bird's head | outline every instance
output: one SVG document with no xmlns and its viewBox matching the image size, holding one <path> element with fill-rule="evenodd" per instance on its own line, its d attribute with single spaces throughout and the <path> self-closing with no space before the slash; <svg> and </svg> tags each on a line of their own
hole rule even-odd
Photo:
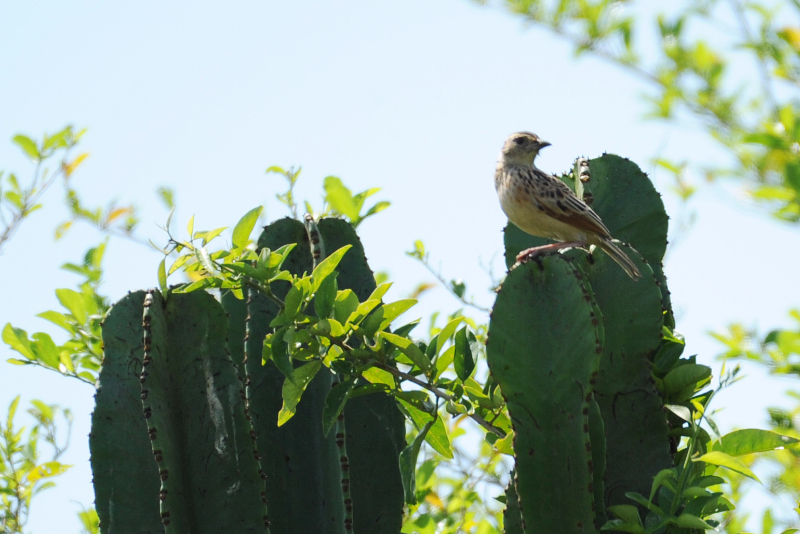
<svg viewBox="0 0 800 534">
<path fill-rule="evenodd" d="M 540 137 L 533 133 L 527 132 L 518 132 L 511 135 L 506 139 L 501 153 L 501 157 L 505 162 L 532 165 L 534 159 L 538 154 L 539 150 L 550 145 L 550 143 L 541 139 Z"/>
</svg>

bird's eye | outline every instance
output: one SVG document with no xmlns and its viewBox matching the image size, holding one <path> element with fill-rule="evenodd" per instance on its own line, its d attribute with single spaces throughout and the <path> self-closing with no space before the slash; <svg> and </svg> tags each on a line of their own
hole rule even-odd
<svg viewBox="0 0 800 534">
<path fill-rule="evenodd" d="M 518 137 L 514 139 L 514 141 L 517 145 L 521 145 L 525 142 L 526 138 L 524 137 Z"/>
</svg>

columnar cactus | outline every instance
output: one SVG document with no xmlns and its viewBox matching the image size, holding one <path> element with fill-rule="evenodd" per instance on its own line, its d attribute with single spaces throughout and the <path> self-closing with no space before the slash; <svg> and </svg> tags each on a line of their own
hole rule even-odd
<svg viewBox="0 0 800 534">
<path fill-rule="evenodd" d="M 516 475 L 514 482 L 523 524 L 530 531 L 593 532 L 606 522 L 605 507 L 626 503 L 625 492 L 649 493 L 654 474 L 672 465 L 663 401 L 653 382 L 651 361 L 662 344 L 662 328 L 672 317 L 661 261 L 666 247 L 667 218 L 661 201 L 648 178 L 631 162 L 610 154 L 588 162 L 592 174 L 575 172 L 561 179 L 581 193 L 615 236 L 630 243 L 625 251 L 644 275 L 635 283 L 601 251 L 593 255 L 574 250 L 515 267 L 513 261 L 521 250 L 544 243 L 509 224 L 505 231 L 506 259 L 511 270 L 501 288 L 492 315 L 486 352 L 491 372 L 503 391 L 515 430 Z"/>
<path fill-rule="evenodd" d="M 354 228 L 342 219 L 323 219 L 314 225 L 284 218 L 264 228 L 254 256 L 240 235 L 236 261 L 215 268 L 204 249 L 197 257 L 208 275 L 206 287 L 222 288 L 219 301 L 205 292 L 180 288 L 131 293 L 113 307 L 104 324 L 105 361 L 99 380 L 91 444 L 98 513 L 103 533 L 230 532 L 395 534 L 401 530 L 404 502 L 415 503 L 414 463 L 425 439 L 440 453 L 451 453 L 446 431 L 429 393 L 446 402 L 448 411 L 473 417 L 496 440 L 514 428 L 515 471 L 506 493 L 505 529 L 510 534 L 529 532 L 594 533 L 608 521 L 607 511 L 629 513 L 631 497 L 643 509 L 653 506 L 653 476 L 670 477 L 676 438 L 663 405 L 685 403 L 708 377 L 708 369 L 680 357 L 683 342 L 672 336 L 673 318 L 661 261 L 666 247 L 667 218 L 658 194 L 636 165 L 615 155 L 581 161 L 563 180 L 593 206 L 644 276 L 634 282 L 608 256 L 577 250 L 539 257 L 522 265 L 512 265 L 520 250 L 545 243 L 509 225 L 504 235 L 509 272 L 497 296 L 490 323 L 487 356 L 492 379 L 483 389 L 474 379 L 473 335 L 454 318 L 428 345 L 408 338 L 414 323 L 392 330 L 392 321 L 412 305 L 414 301 L 382 302 L 387 286 L 377 287 Z M 419 436 L 406 446 L 404 414 L 414 420 Z M 402 390 L 402 382 L 413 382 L 430 392 Z M 694 503 L 698 515 L 707 502 L 719 508 L 719 498 Z M 663 493 L 663 500 L 676 512 L 675 498 Z M 497 386 L 506 402 L 508 420 Z"/>
<path fill-rule="evenodd" d="M 405 443 L 404 419 L 392 399 L 381 393 L 351 400 L 346 407 L 348 462 L 342 463 L 334 432 L 324 438 L 320 421 L 334 375 L 319 372 L 308 386 L 293 418 L 278 428 L 284 376 L 271 361 L 262 366 L 261 343 L 278 311 L 276 306 L 261 296 L 248 294 L 245 302 L 224 291 L 221 304 L 205 292 L 159 294 L 157 290 L 131 293 L 112 308 L 104 323 L 105 362 L 99 380 L 90 444 L 98 513 L 104 533 L 178 532 L 268 532 L 277 533 L 326 532 L 398 533 L 403 513 L 403 495 L 397 458 Z M 362 301 L 376 288 L 359 241 L 351 226 L 342 220 L 322 220 L 318 227 L 331 251 L 348 244 L 355 248 L 339 263 L 338 287 L 352 289 Z M 302 223 L 287 218 L 265 228 L 258 246 L 276 249 L 287 243 L 301 243 L 288 256 L 283 266 L 300 275 L 313 269 L 307 235 Z M 353 503 L 345 503 L 342 481 L 347 479 Z M 353 510 L 353 525 L 345 522 L 347 506 Z M 349 475 L 342 475 L 342 467 L 349 468 Z"/>
</svg>

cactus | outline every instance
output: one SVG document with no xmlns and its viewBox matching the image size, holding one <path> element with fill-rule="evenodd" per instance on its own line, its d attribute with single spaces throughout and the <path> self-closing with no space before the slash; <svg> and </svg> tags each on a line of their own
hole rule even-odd
<svg viewBox="0 0 800 534">
<path fill-rule="evenodd" d="M 674 368 L 694 364 L 680 357 L 681 340 L 661 334 L 674 326 L 661 260 L 666 246 L 666 213 L 651 183 L 633 162 L 608 154 L 595 160 L 578 159 L 572 175 L 562 178 L 598 212 L 644 276 L 635 283 L 607 256 L 574 249 L 513 267 L 500 288 L 490 321 L 487 357 L 492 379 L 484 388 L 468 386 L 475 361 L 464 353 L 475 338 L 454 319 L 429 345 L 407 338 L 413 323 L 390 333 L 389 325 L 412 301 L 385 304 L 352 225 L 338 219 L 279 220 L 263 229 L 255 255 L 240 245 L 226 272 L 204 251 L 196 256 L 209 276 L 190 288 L 222 287 L 220 303 L 202 291 L 135 292 L 114 305 L 102 329 L 107 352 L 100 377 L 91 442 L 98 512 L 103 532 L 235 532 L 396 534 L 402 528 L 403 502 L 415 503 L 414 465 L 423 440 L 441 452 L 450 450 L 441 416 L 424 391 L 402 391 L 399 383 L 412 381 L 448 403 L 448 411 L 469 415 L 491 433 L 492 444 L 512 428 L 516 467 L 506 492 L 505 531 L 594 533 L 629 503 L 627 495 L 648 494 L 655 474 L 674 465 L 660 388 L 673 403 L 686 401 L 696 390 L 683 375 L 708 379 L 702 366 L 687 367 L 677 379 Z M 520 250 L 543 243 L 508 224 L 504 237 L 509 268 Z M 399 400 L 420 433 L 410 446 L 405 444 L 405 424 Z M 272 258 L 282 259 L 281 275 L 264 275 Z M 323 268 L 326 252 L 338 261 L 335 272 Z M 649 504 L 644 496 L 635 497 L 641 511 Z M 495 386 L 506 400 L 507 419 Z M 455 377 L 441 375 L 452 364 Z"/>
<path fill-rule="evenodd" d="M 321 510 L 315 503 L 342 503 L 340 461 L 334 433 L 322 440 L 320 422 L 326 397 L 331 387 L 331 376 L 319 372 L 307 388 L 293 418 L 283 426 L 277 427 L 277 416 L 282 404 L 281 389 L 285 376 L 271 363 L 261 366 L 261 344 L 256 344 L 248 354 L 247 367 L 250 383 L 257 385 L 250 396 L 251 413 L 265 470 L 268 474 L 267 492 L 274 532 L 310 532 L 325 528 L 325 524 L 343 524 L 343 509 L 339 508 L 321 517 L 314 516 Z M 397 533 L 402 519 L 403 498 L 397 457 L 405 441 L 404 419 L 392 399 L 381 393 L 349 400 L 344 412 L 347 423 L 347 444 L 354 514 L 354 531 L 360 533 Z M 352 289 L 361 302 L 376 288 L 359 240 L 351 226 L 341 219 L 322 219 L 318 225 L 326 250 L 334 251 L 348 244 L 355 246 L 339 263 L 337 282 L 340 289 Z M 266 227 L 258 241 L 258 247 L 274 250 L 288 243 L 298 243 L 284 263 L 284 268 L 295 274 L 312 271 L 312 262 L 308 236 L 302 223 L 286 217 Z M 268 326 L 279 310 L 276 306 L 261 295 L 251 295 L 248 338 L 262 339 L 272 329 Z M 231 315 L 233 327 L 240 335 L 244 333 L 243 303 L 227 292 L 223 297 L 223 304 Z M 232 355 L 241 360 L 241 344 L 237 350 L 231 347 Z M 275 292 L 282 298 L 288 289 L 288 283 L 282 291 Z M 317 488 L 320 493 L 314 494 L 310 488 Z"/>
<path fill-rule="evenodd" d="M 164 533 L 160 515 L 158 495 L 160 488 L 158 466 L 154 460 L 140 398 L 141 391 L 138 378 L 142 368 L 143 352 L 142 320 L 145 291 L 137 291 L 129 294 L 113 306 L 105 318 L 103 325 L 104 361 L 99 377 L 90 438 L 91 462 L 95 492 L 95 506 L 104 532 L 112 532 L 116 534 Z"/>
<path fill-rule="evenodd" d="M 584 198 L 601 217 L 615 237 L 630 243 L 626 252 L 645 276 L 634 283 L 604 254 L 573 250 L 514 267 L 502 285 L 492 315 L 486 352 L 491 372 L 503 391 L 515 429 L 516 483 L 522 522 L 529 531 L 592 532 L 604 524 L 606 507 L 630 502 L 624 494 L 630 491 L 648 495 L 654 474 L 672 465 L 663 401 L 653 382 L 651 361 L 662 346 L 662 325 L 673 326 L 669 297 L 661 263 L 666 247 L 667 217 L 657 191 L 635 164 L 618 156 L 608 155 L 589 161 L 590 175 L 579 159 L 572 174 L 561 178 Z M 505 231 L 506 263 L 511 268 L 519 251 L 547 242 L 523 233 L 510 223 Z M 591 451 L 588 471 L 572 447 L 584 443 Z M 556 498 L 563 491 L 573 491 L 577 497 L 569 501 Z M 596 318 L 599 324 L 595 325 L 586 317 Z"/>
<path fill-rule="evenodd" d="M 264 486 L 254 446 L 245 417 L 243 386 L 225 346 L 228 323 L 224 310 L 210 294 L 203 292 L 170 295 L 166 303 L 158 291 L 150 291 L 144 301 L 144 356 L 141 378 L 141 396 L 154 456 L 159 468 L 161 515 L 167 533 L 204 532 L 268 532 L 268 523 L 263 498 Z"/>
<path fill-rule="evenodd" d="M 135 292 L 115 305 L 107 317 L 103 329 L 105 349 L 104 367 L 100 375 L 90 443 L 98 513 L 104 532 L 122 533 L 157 532 L 227 532 L 231 527 L 240 532 L 266 532 L 265 513 L 262 497 L 263 486 L 245 418 L 242 385 L 225 347 L 227 320 L 221 306 L 207 293 L 171 295 L 166 305 L 159 292 Z M 138 330 L 139 338 L 130 335 Z"/>
<path fill-rule="evenodd" d="M 105 362 L 99 380 L 91 443 L 97 506 L 103 532 L 266 532 L 279 533 L 326 532 L 397 533 L 402 522 L 403 500 L 398 457 L 405 444 L 404 420 L 393 399 L 382 393 L 351 399 L 343 413 L 348 426 L 323 438 L 321 421 L 333 375 L 320 371 L 308 385 L 294 417 L 281 427 L 277 426 L 284 376 L 271 361 L 262 366 L 262 341 L 278 311 L 271 301 L 244 288 L 245 302 L 224 290 L 220 304 L 207 292 L 168 293 L 165 298 L 157 291 L 132 293 L 113 306 L 104 323 Z M 376 287 L 358 238 L 350 225 L 340 220 L 321 220 L 318 228 L 329 251 L 350 244 L 355 249 L 339 263 L 338 287 L 351 289 L 364 301 Z M 287 243 L 300 243 L 285 259 L 284 268 L 299 275 L 312 270 L 307 233 L 300 222 L 285 218 L 265 228 L 258 246 L 276 249 Z M 276 283 L 276 295 L 285 296 L 289 283 Z"/>
<path fill-rule="evenodd" d="M 519 266 L 509 273 L 497 298 L 489 329 L 488 360 L 492 374 L 502 390 L 515 431 L 516 485 L 524 530 L 528 532 L 586 533 L 594 531 L 593 505 L 594 499 L 591 448 L 588 425 L 589 404 L 592 399 L 591 384 L 602 350 L 599 318 L 595 315 L 591 294 L 581 281 L 582 274 L 563 256 L 547 256 L 541 261 L 542 267 L 532 262 Z"/>
</svg>

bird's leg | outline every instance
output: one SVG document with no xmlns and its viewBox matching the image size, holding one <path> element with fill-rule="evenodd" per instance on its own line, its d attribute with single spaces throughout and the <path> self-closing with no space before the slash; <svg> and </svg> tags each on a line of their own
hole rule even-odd
<svg viewBox="0 0 800 534">
<path fill-rule="evenodd" d="M 531 248 L 524 250 L 517 255 L 516 260 L 517 264 L 524 263 L 528 261 L 533 260 L 541 256 L 556 252 L 566 248 L 582 248 L 586 246 L 587 242 L 560 242 Z"/>
</svg>

